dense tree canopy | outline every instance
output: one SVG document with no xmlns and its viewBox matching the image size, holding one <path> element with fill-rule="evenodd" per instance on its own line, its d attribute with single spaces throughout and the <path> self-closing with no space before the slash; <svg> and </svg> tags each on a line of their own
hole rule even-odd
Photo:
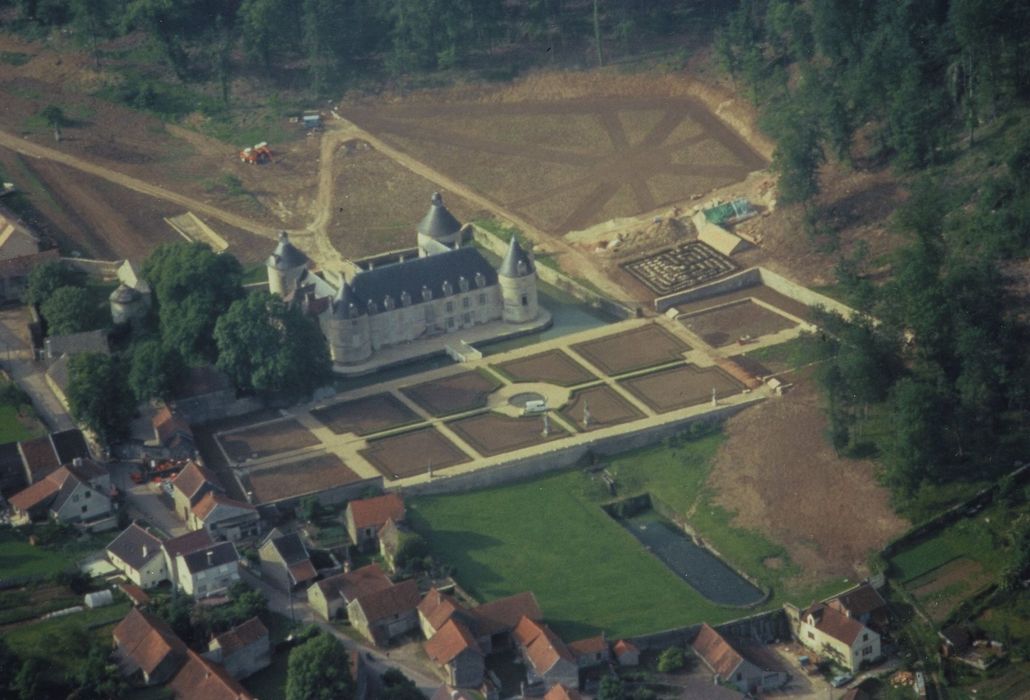
<svg viewBox="0 0 1030 700">
<path fill-rule="evenodd" d="M 108 444 L 124 434 L 135 412 L 135 403 L 124 372 L 115 358 L 97 353 L 86 353 L 71 357 L 69 361 L 69 377 L 68 398 L 72 415 L 95 432 L 100 439 Z"/>
<path fill-rule="evenodd" d="M 86 276 L 79 270 L 59 261 L 52 261 L 38 265 L 31 270 L 28 277 L 25 299 L 27 304 L 43 305 L 57 289 L 64 287 L 77 287 L 84 284 Z"/>
<path fill-rule="evenodd" d="M 181 357 L 176 349 L 165 347 L 158 338 L 146 338 L 134 343 L 131 350 L 128 384 L 138 402 L 153 398 L 170 399 L 174 393 L 179 382 L 184 376 L 186 369 Z"/>
<path fill-rule="evenodd" d="M 257 291 L 235 302 L 218 321 L 214 333 L 218 351 L 217 366 L 231 377 L 239 388 L 287 398 L 295 398 L 307 395 L 331 379 L 331 362 L 326 343 L 315 321 L 305 316 L 299 309 L 286 305 L 280 297 Z"/>
<path fill-rule="evenodd" d="M 167 348 L 174 348 L 187 363 L 196 364 L 215 360 L 214 327 L 219 316 L 226 311 L 233 302 L 242 296 L 242 268 L 237 259 L 228 254 L 216 255 L 206 244 L 176 242 L 159 246 L 143 263 L 143 275 L 151 285 L 156 300 L 162 343 Z"/>
<path fill-rule="evenodd" d="M 287 700 L 350 700 L 354 693 L 354 682 L 351 677 L 349 659 L 346 649 L 340 641 L 333 636 L 325 633 L 320 633 L 293 649 L 289 654 L 286 693 Z"/>
<path fill-rule="evenodd" d="M 79 287 L 62 286 L 54 290 L 40 306 L 40 312 L 46 322 L 49 335 L 65 335 L 90 330 L 99 326 L 101 313 L 106 314 L 106 308 L 102 313 L 92 296 Z"/>
</svg>

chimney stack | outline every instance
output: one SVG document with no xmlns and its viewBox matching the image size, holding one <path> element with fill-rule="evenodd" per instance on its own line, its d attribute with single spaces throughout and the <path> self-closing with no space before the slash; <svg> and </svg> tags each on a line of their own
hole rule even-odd
<svg viewBox="0 0 1030 700">
<path fill-rule="evenodd" d="M 83 464 L 83 459 L 80 457 L 77 457 L 73 458 L 73 466 L 77 467 L 81 467 Z"/>
<path fill-rule="evenodd" d="M 208 550 L 206 553 L 208 566 L 213 566 L 214 554 L 213 550 Z"/>
<path fill-rule="evenodd" d="M 144 559 L 146 559 L 148 555 L 148 546 L 149 545 L 145 544 L 142 547 L 142 554 Z"/>
</svg>

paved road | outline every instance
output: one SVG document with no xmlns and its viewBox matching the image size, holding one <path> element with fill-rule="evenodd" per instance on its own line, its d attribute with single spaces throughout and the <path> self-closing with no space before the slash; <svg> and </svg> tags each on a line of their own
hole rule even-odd
<svg viewBox="0 0 1030 700">
<path fill-rule="evenodd" d="M 170 537 L 175 537 L 189 532 L 184 522 L 175 514 L 170 497 L 161 493 L 161 486 L 150 482 L 143 484 L 135 484 L 128 475 L 139 466 L 129 462 L 116 462 L 108 464 L 113 484 L 126 494 L 126 504 L 130 518 L 137 520 L 143 520 L 157 528 Z"/>
<path fill-rule="evenodd" d="M 45 379 L 43 366 L 33 360 L 33 354 L 27 334 L 27 313 L 25 307 L 19 307 L 15 309 L 0 309 L 0 360 L 16 384 L 28 393 L 39 416 L 52 432 L 74 428 L 76 424 L 50 388 Z"/>
<path fill-rule="evenodd" d="M 410 679 L 416 683 L 419 689 L 426 697 L 430 697 L 443 682 L 437 678 L 426 674 L 421 669 L 415 668 L 399 659 L 372 647 L 357 642 L 337 629 L 331 624 L 321 619 L 313 612 L 302 594 L 293 594 L 291 603 L 290 596 L 277 588 L 271 586 L 245 568 L 241 567 L 241 575 L 248 584 L 260 591 L 266 596 L 270 609 L 303 624 L 316 624 L 322 629 L 338 638 L 349 651 L 357 651 L 364 656 L 369 667 L 375 674 L 380 675 L 391 667 L 398 668 Z"/>
</svg>

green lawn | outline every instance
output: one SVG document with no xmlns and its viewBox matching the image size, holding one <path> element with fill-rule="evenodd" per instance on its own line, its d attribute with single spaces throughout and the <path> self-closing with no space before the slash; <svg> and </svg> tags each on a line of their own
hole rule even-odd
<svg viewBox="0 0 1030 700">
<path fill-rule="evenodd" d="M 46 577 L 57 573 L 74 565 L 81 552 L 69 549 L 54 550 L 40 546 L 32 546 L 17 533 L 10 530 L 0 530 L 0 579 L 28 577 Z"/>
<path fill-rule="evenodd" d="M 610 498 L 602 482 L 579 471 L 569 471 L 521 483 L 464 494 L 414 499 L 409 512 L 415 525 L 427 538 L 436 555 L 456 568 L 455 578 L 483 600 L 527 590 L 534 591 L 550 624 L 569 640 L 605 631 L 611 636 L 629 636 L 705 620 L 714 624 L 752 612 L 712 604 L 672 573 L 599 507 Z M 658 446 L 625 454 L 612 461 L 608 470 L 616 475 L 620 498 L 647 491 L 660 494 L 666 504 L 687 515 L 690 523 L 735 565 L 774 587 L 773 607 L 791 593 L 804 603 L 815 591 L 780 591 L 778 585 L 796 569 L 789 564 L 775 575 L 761 564 L 769 556 L 786 557 L 783 549 L 756 533 L 734 529 L 727 524 L 733 515 L 710 504 L 703 486 L 722 435 L 714 435 L 674 448 Z M 842 588 L 840 581 L 833 581 L 825 593 Z"/>
<path fill-rule="evenodd" d="M 77 664 L 85 660 L 83 655 L 75 653 L 84 649 L 90 637 L 110 641 L 112 627 L 127 614 L 132 604 L 123 601 L 106 607 L 84 611 L 10 629 L 4 631 L 4 639 L 21 658 L 32 656 L 40 657 L 64 673 L 74 673 Z"/>
<path fill-rule="evenodd" d="M 903 583 L 910 581 L 959 557 L 965 557 L 978 562 L 988 571 L 998 571 L 1006 564 L 1011 555 L 1002 544 L 1001 532 L 1009 519 L 999 507 L 993 507 L 973 517 L 964 518 L 945 528 L 934 536 L 896 554 L 891 558 L 892 576 Z"/>
<path fill-rule="evenodd" d="M 17 407 L 5 404 L 0 406 L 0 445 L 30 439 L 38 436 L 43 433 L 42 427 L 34 417 L 21 415 Z"/>
</svg>

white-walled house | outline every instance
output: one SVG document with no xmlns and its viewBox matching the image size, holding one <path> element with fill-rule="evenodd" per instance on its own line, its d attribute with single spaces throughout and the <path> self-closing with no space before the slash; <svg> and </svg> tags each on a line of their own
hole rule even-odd
<svg viewBox="0 0 1030 700">
<path fill-rule="evenodd" d="M 831 658 L 845 668 L 851 671 L 859 670 L 863 662 L 872 662 L 881 656 L 881 636 L 858 620 L 824 603 L 818 603 L 801 612 L 798 624 L 798 638 L 801 643 L 818 655 Z"/>
<path fill-rule="evenodd" d="M 178 582 L 182 591 L 198 599 L 225 593 L 230 586 L 240 579 L 238 554 L 234 545 L 229 542 L 222 542 L 189 553 L 177 555 L 176 562 Z"/>
<path fill-rule="evenodd" d="M 130 581 L 143 589 L 153 588 L 162 582 L 170 579 L 161 540 L 137 524 L 133 522 L 106 547 L 107 558 L 113 566 L 123 572 Z"/>
</svg>

